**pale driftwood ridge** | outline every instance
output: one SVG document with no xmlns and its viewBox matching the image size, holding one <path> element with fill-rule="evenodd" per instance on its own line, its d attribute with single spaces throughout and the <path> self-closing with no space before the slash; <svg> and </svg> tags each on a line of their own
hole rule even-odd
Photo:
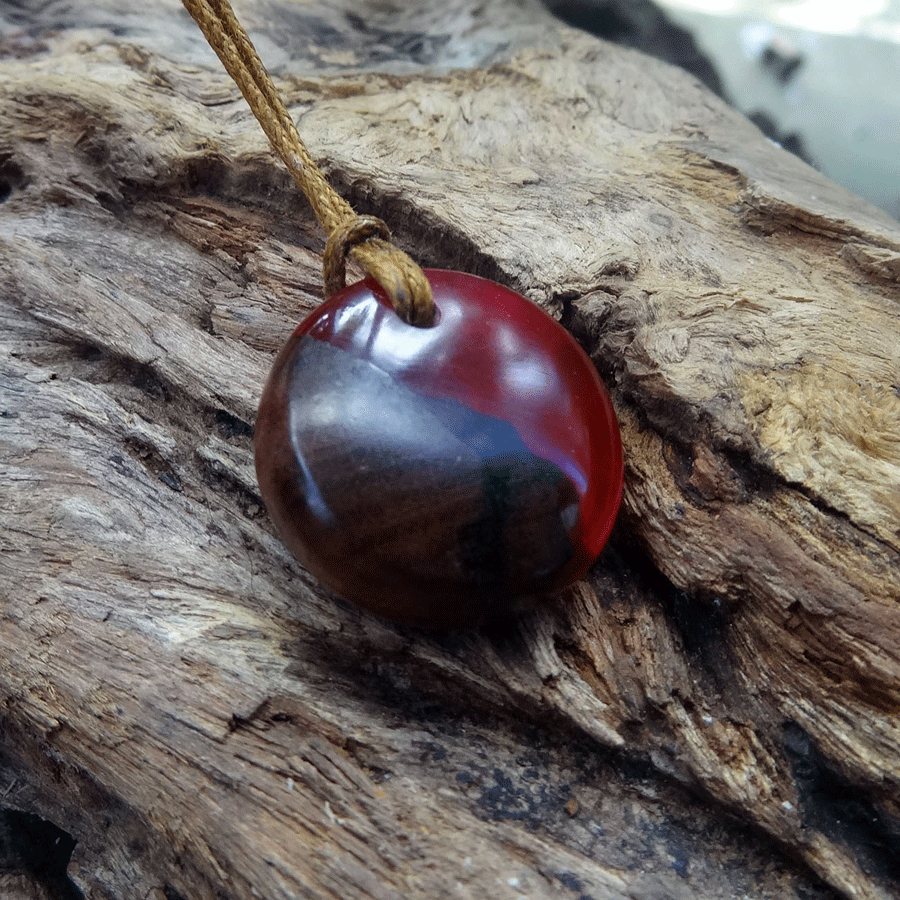
<svg viewBox="0 0 900 900">
<path fill-rule="evenodd" d="M 274 349 L 318 296 L 322 235 L 190 21 L 174 1 L 137 13 L 59 4 L 0 23 L 0 176 L 8 196 L 0 208 L 2 551 L 2 754 L 9 806 L 40 811 L 79 839 L 72 870 L 89 896 L 282 897 L 655 897 L 828 895 L 811 871 L 847 897 L 888 898 L 899 890 L 900 434 L 899 226 L 779 150 L 686 76 L 549 22 L 540 8 L 515 3 L 382 5 L 361 18 L 345 4 L 265 3 L 242 9 L 313 151 L 358 208 L 380 214 L 423 263 L 462 267 L 508 282 L 558 313 L 589 349 L 615 395 L 628 459 L 626 505 L 615 542 L 589 580 L 558 603 L 498 630 L 433 638 L 393 629 L 324 596 L 274 539 L 256 494 L 249 441 L 256 400 Z"/>
</svg>

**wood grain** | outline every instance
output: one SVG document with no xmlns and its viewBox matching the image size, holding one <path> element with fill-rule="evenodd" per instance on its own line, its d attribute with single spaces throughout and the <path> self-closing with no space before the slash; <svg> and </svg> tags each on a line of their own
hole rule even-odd
<svg viewBox="0 0 900 900">
<path fill-rule="evenodd" d="M 246 109 L 179 4 L 166 0 L 141 11 L 64 2 L 0 13 L 0 472 L 1 483 L 0 754 L 9 807 L 40 813 L 79 840 L 69 872 L 88 897 L 601 897 L 894 897 L 900 887 L 900 686 L 900 328 L 900 226 L 779 149 L 687 75 L 558 25 L 537 4 L 265 2 L 238 4 L 313 153 L 358 211 L 378 214 L 421 263 L 484 274 L 525 293 L 559 317 L 587 347 L 613 395 L 626 449 L 626 504 L 613 542 L 587 581 L 544 609 L 494 629 L 430 637 L 382 623 L 325 594 L 280 546 L 262 509 L 252 473 L 251 431 L 258 395 L 277 346 L 318 299 L 322 235 Z"/>
</svg>

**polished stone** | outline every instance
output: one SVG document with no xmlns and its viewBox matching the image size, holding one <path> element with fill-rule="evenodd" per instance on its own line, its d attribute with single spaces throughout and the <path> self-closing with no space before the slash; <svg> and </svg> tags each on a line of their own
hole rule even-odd
<svg viewBox="0 0 900 900">
<path fill-rule="evenodd" d="M 398 621 L 429 627 L 480 622 L 533 597 L 559 590 L 585 574 L 609 535 L 622 495 L 622 457 L 618 427 L 608 395 L 586 355 L 566 331 L 528 300 L 494 283 L 459 273 L 427 270 L 439 312 L 436 325 L 419 329 L 401 321 L 375 282 L 360 282 L 333 296 L 300 325 L 277 358 L 261 402 L 256 429 L 256 463 L 260 487 L 268 509 L 286 545 L 326 586 L 369 610 Z"/>
</svg>

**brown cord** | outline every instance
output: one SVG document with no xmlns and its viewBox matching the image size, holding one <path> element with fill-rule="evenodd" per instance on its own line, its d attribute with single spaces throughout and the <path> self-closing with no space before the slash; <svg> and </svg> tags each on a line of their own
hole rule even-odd
<svg viewBox="0 0 900 900">
<path fill-rule="evenodd" d="M 359 216 L 342 224 L 332 232 L 328 239 L 323 260 L 323 271 L 326 296 L 330 296 L 345 285 L 346 273 L 346 256 L 353 247 L 371 239 L 377 237 L 390 242 L 390 233 L 388 227 L 382 220 L 371 216 Z"/>
<path fill-rule="evenodd" d="M 412 325 L 426 326 L 434 323 L 435 309 L 430 284 L 422 271 L 408 255 L 389 242 L 389 233 L 383 222 L 376 228 L 371 223 L 381 221 L 371 217 L 357 217 L 351 206 L 331 187 L 310 155 L 247 34 L 236 17 L 228 0 L 181 0 L 239 88 L 270 141 L 310 203 L 316 216 L 329 235 L 323 265 L 326 297 L 344 286 L 345 257 L 349 251 L 362 266 L 384 289 L 398 314 Z"/>
</svg>

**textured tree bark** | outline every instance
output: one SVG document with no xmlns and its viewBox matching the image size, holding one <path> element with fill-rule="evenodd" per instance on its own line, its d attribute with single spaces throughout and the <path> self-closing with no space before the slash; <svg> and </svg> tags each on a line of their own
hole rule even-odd
<svg viewBox="0 0 900 900">
<path fill-rule="evenodd" d="M 422 264 L 473 271 L 515 287 L 561 318 L 592 354 L 616 401 L 627 459 L 625 506 L 615 538 L 588 580 L 536 612 L 482 631 L 428 636 L 380 622 L 325 594 L 281 548 L 261 507 L 252 470 L 251 433 L 256 401 L 275 349 L 318 298 L 323 236 L 240 98 L 179 3 L 165 0 L 131 12 L 112 2 L 6 7 L 0 14 L 0 368 L 2 760 L 6 807 L 41 814 L 78 840 L 69 872 L 88 897 L 601 897 L 894 897 L 900 888 L 900 343 L 900 227 L 771 144 L 688 76 L 554 23 L 540 6 L 518 2 L 268 2 L 238 4 L 311 149 L 358 211 L 379 214 Z"/>
</svg>

